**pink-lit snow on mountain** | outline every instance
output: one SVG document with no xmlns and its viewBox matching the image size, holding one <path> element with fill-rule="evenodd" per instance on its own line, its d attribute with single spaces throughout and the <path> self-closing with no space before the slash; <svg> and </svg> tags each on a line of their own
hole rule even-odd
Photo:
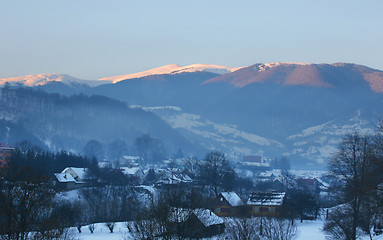
<svg viewBox="0 0 383 240">
<path fill-rule="evenodd" d="M 315 87 L 336 87 L 361 86 L 367 82 L 372 90 L 379 93 L 383 93 L 383 71 L 356 64 L 348 63 L 320 64 L 285 62 L 278 62 L 274 63 L 258 64 L 242 68 L 237 71 L 212 78 L 204 82 L 203 84 L 222 82 L 226 82 L 238 87 L 244 87 L 250 84 L 269 83 L 291 86 L 295 86 L 299 85 Z"/>
<path fill-rule="evenodd" d="M 230 67 L 218 65 L 204 64 L 194 64 L 186 66 L 181 66 L 177 64 L 172 64 L 136 73 L 103 78 L 99 80 L 104 80 L 111 81 L 114 83 L 124 80 L 128 79 L 137 78 L 153 75 L 168 74 L 174 74 L 188 72 L 199 72 L 201 71 L 206 72 L 210 72 L 219 74 L 223 74 L 233 72 L 241 68 L 239 67 Z"/>
<path fill-rule="evenodd" d="M 11 84 L 22 84 L 22 85 L 31 87 L 34 86 L 39 86 L 44 85 L 50 82 L 60 82 L 66 85 L 70 85 L 74 83 L 81 84 L 85 84 L 93 87 L 106 83 L 103 81 L 85 80 L 76 78 L 66 74 L 48 73 L 44 74 L 36 74 L 17 77 L 8 78 L 4 78 L 0 79 L 0 85 L 4 85 L 7 82 Z"/>
</svg>

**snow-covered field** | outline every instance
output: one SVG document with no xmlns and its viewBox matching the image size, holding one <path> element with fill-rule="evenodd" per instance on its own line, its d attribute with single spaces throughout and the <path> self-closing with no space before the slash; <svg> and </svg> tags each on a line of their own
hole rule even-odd
<svg viewBox="0 0 383 240">
<path fill-rule="evenodd" d="M 75 227 L 70 230 L 77 236 L 79 240 L 131 240 L 135 239 L 127 234 L 127 229 L 124 223 L 116 223 L 114 233 L 110 233 L 108 229 L 103 222 L 96 225 L 95 232 L 91 234 L 87 226 L 82 227 L 82 232 L 80 235 Z M 302 223 L 298 222 L 298 234 L 296 240 L 325 240 L 326 236 L 324 232 L 322 232 L 323 222 L 322 220 L 318 220 L 314 221 L 305 221 Z M 209 238 L 211 240 L 218 240 L 223 238 L 224 234 L 221 236 Z M 383 240 L 383 236 L 374 236 L 372 240 Z M 371 239 L 367 236 L 361 238 L 362 240 L 366 240 Z"/>
<path fill-rule="evenodd" d="M 319 220 L 315 221 L 305 221 L 302 223 L 298 223 L 298 238 L 296 239 L 307 240 L 324 240 L 325 238 L 325 234 L 321 230 L 323 226 L 323 222 L 322 220 Z"/>
<path fill-rule="evenodd" d="M 82 227 L 82 233 L 79 235 L 76 228 L 70 229 L 75 233 L 76 233 L 80 240 L 124 240 L 129 238 L 124 238 L 124 236 L 129 236 L 126 234 L 127 228 L 125 227 L 125 223 L 117 223 L 115 227 L 114 233 L 110 233 L 107 227 L 102 223 L 96 224 L 95 232 L 91 234 L 87 226 Z M 325 234 L 320 230 L 323 226 L 323 220 L 318 220 L 316 221 L 306 221 L 302 223 L 298 223 L 298 237 L 295 239 L 302 240 L 325 240 Z M 215 238 L 210 238 L 215 240 L 221 238 L 217 237 L 213 237 Z M 135 238 L 130 238 L 132 240 Z"/>
</svg>

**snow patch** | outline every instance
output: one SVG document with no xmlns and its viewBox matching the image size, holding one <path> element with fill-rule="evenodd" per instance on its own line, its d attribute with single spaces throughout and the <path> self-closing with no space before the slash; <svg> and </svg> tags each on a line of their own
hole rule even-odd
<svg viewBox="0 0 383 240">
<path fill-rule="evenodd" d="M 177 106 L 156 106 L 154 107 L 142 107 L 142 108 L 143 109 L 147 111 L 164 110 L 171 110 L 179 112 L 183 110 L 179 107 Z M 137 107 L 141 108 L 141 107 L 140 107 L 136 105 L 133 106 Z"/>
<path fill-rule="evenodd" d="M 175 74 L 187 72 L 209 72 L 219 74 L 223 74 L 233 72 L 241 68 L 239 67 L 230 67 L 218 65 L 204 64 L 194 64 L 186 66 L 182 66 L 175 64 L 172 64 L 148 70 L 141 72 L 131 74 L 115 76 L 111 77 L 105 77 L 98 80 L 105 81 L 111 81 L 114 83 L 124 80 L 143 77 L 147 76 L 165 74 Z"/>
<path fill-rule="evenodd" d="M 262 64 L 257 65 L 257 69 L 259 72 L 267 70 L 271 68 L 276 67 L 282 65 L 311 65 L 310 63 L 306 63 L 292 62 L 276 62 L 272 63 L 268 63 Z"/>
<path fill-rule="evenodd" d="M 183 112 L 181 108 L 173 106 L 157 106 L 153 107 L 140 107 L 146 110 L 154 112 L 171 126 L 177 129 L 188 138 L 200 144 L 207 149 L 213 151 L 224 151 L 227 157 L 233 160 L 239 160 L 244 155 L 253 155 L 251 154 L 263 155 L 265 149 L 260 149 L 260 147 L 274 148 L 284 148 L 283 144 L 275 140 L 265 138 L 255 134 L 239 130 L 236 125 L 232 125 L 213 122 L 203 118 L 199 115 L 187 113 Z"/>
<path fill-rule="evenodd" d="M 70 86 L 75 83 L 76 84 L 82 84 L 87 85 L 93 87 L 104 84 L 106 83 L 102 81 L 88 80 L 79 79 L 66 74 L 48 73 L 46 74 L 36 74 L 24 76 L 19 77 L 5 78 L 0 79 L 0 85 L 4 85 L 7 82 L 11 84 L 12 85 L 22 84 L 22 85 L 31 87 L 34 86 L 41 86 L 51 82 L 60 82 L 66 85 Z"/>
</svg>

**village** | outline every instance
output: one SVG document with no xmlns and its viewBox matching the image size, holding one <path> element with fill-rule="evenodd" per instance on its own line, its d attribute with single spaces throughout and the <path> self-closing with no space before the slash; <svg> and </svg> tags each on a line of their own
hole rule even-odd
<svg viewBox="0 0 383 240">
<path fill-rule="evenodd" d="M 317 227 L 317 218 L 322 225 L 329 217 L 329 212 L 336 204 L 332 188 L 337 182 L 324 170 L 291 170 L 287 158 L 273 159 L 255 155 L 244 156 L 242 160 L 236 163 L 231 162 L 221 152 L 210 152 L 202 159 L 182 157 L 168 159 L 149 164 L 137 156 L 123 156 L 117 161 L 90 161 L 82 156 L 64 152 L 56 153 L 36 152 L 32 149 L 22 151 L 18 148 L 1 142 L 0 149 L 0 160 L 3 171 L 2 188 L 11 190 L 8 194 L 12 201 L 38 202 L 35 216 L 29 220 L 36 223 L 24 229 L 28 232 L 36 231 L 43 235 L 55 230 L 60 234 L 70 228 L 80 234 L 84 231 L 92 234 L 105 228 L 112 234 L 118 226 L 118 233 L 124 233 L 123 240 L 160 238 L 179 239 L 273 239 L 273 235 L 282 235 L 291 240 L 298 235 L 297 226 L 307 220 Z M 28 175 L 16 176 L 18 166 L 32 173 L 34 169 L 41 169 L 28 177 L 36 179 L 49 161 L 58 169 L 55 163 L 61 162 L 62 172 L 53 172 L 46 167 L 49 176 L 43 176 L 37 185 L 24 182 L 7 181 L 13 177 L 24 179 Z M 31 199 L 23 199 L 21 193 L 14 193 L 12 189 L 20 183 L 35 187 L 40 194 Z M 50 229 L 39 232 L 41 227 L 50 225 Z M 44 219 L 44 211 L 51 212 L 51 216 Z M 378 232 L 381 226 L 375 226 L 374 231 Z M 3 214 L 3 220 L 8 218 Z"/>
<path fill-rule="evenodd" d="M 143 161 L 138 156 L 123 156 L 118 163 L 111 163 L 105 160 L 98 164 L 100 169 L 107 168 L 111 171 L 124 177 L 138 195 L 142 195 L 139 201 L 144 209 L 156 202 L 161 202 L 161 198 L 165 198 L 169 202 L 174 203 L 169 208 L 168 212 L 169 222 L 173 225 L 181 224 L 186 237 L 210 237 L 222 234 L 225 230 L 225 218 L 249 219 L 250 218 L 281 219 L 315 220 L 319 216 L 321 207 L 330 206 L 329 180 L 326 171 L 272 169 L 272 159 L 256 156 L 244 156 L 242 161 L 237 166 L 232 174 L 234 183 L 234 178 L 243 180 L 238 185 L 229 183 L 225 185 L 220 182 L 215 186 L 201 178 L 199 170 L 203 164 L 204 160 L 181 158 L 166 160 L 161 164 L 147 166 L 139 164 Z M 92 188 L 103 185 L 88 168 L 67 167 L 60 173 L 55 173 L 54 187 L 64 193 L 73 189 Z M 192 202 L 191 198 L 197 198 L 198 204 Z M 176 232 L 174 225 L 170 231 Z M 242 178 L 238 176 L 252 176 Z M 164 192 L 170 195 L 164 196 Z M 225 181 L 223 176 L 220 180 Z M 220 173 L 224 176 L 225 172 Z M 216 174 L 212 172 L 208 174 Z"/>
</svg>

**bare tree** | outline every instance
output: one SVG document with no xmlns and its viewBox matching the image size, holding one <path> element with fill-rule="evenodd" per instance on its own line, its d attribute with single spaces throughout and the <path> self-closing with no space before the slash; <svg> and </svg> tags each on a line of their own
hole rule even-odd
<svg viewBox="0 0 383 240">
<path fill-rule="evenodd" d="M 152 162 L 156 162 L 163 159 L 165 157 L 166 153 L 166 149 L 164 144 L 160 139 L 154 138 L 147 134 L 145 134 L 140 137 L 138 137 L 135 141 L 135 146 L 138 154 L 143 161 L 145 163 Z"/>
<path fill-rule="evenodd" d="M 66 228 L 64 229 L 53 229 L 45 231 L 36 232 L 34 233 L 32 238 L 30 239 L 39 240 L 78 240 L 79 238 L 77 234 L 75 233 L 73 229 Z"/>
<path fill-rule="evenodd" d="M 235 174 L 228 161 L 224 154 L 219 152 L 211 152 L 206 155 L 204 160 L 200 164 L 198 173 L 198 177 L 199 181 L 203 184 L 211 185 L 214 189 L 215 195 L 219 195 L 219 188 L 222 184 L 223 177 L 228 173 L 233 173 L 231 176 L 232 181 L 235 176 Z"/>
<path fill-rule="evenodd" d="M 5 182 L 1 180 L 2 184 L 0 194 L 0 234 L 4 236 L 7 239 L 27 239 L 30 234 L 30 232 L 44 228 L 44 225 L 49 218 L 52 208 L 52 200 L 55 192 L 44 182 L 35 181 L 29 180 L 13 182 Z"/>
<path fill-rule="evenodd" d="M 352 226 L 353 222 L 352 215 L 353 210 L 348 203 L 343 205 L 340 205 L 333 208 L 331 210 L 324 226 L 324 230 L 331 239 L 335 239 L 339 240 L 350 239 L 357 237 L 353 230 L 350 226 Z"/>
<path fill-rule="evenodd" d="M 133 237 L 133 239 L 141 240 L 145 240 L 154 239 L 157 237 L 161 236 L 164 232 L 164 230 L 156 219 L 152 219 L 148 220 L 141 220 L 135 221 L 131 224 L 133 225 L 127 228 L 129 228 L 129 232 L 128 232 L 123 235 L 123 239 L 126 240 L 132 239 L 130 238 Z"/>
<path fill-rule="evenodd" d="M 93 223 L 88 225 L 88 229 L 89 229 L 91 233 L 94 233 L 94 231 L 96 227 L 97 226 Z"/>
<path fill-rule="evenodd" d="M 261 239 L 258 233 L 258 229 L 260 224 L 258 218 L 251 217 L 253 218 L 229 218 L 227 222 L 226 223 L 226 232 L 228 233 L 228 237 L 230 237 L 230 239 L 237 240 L 257 240 Z"/>
<path fill-rule="evenodd" d="M 75 233 L 73 229 L 67 229 L 69 228 L 65 229 L 64 229 L 63 233 L 59 239 L 62 240 L 78 240 L 79 238 L 77 234 Z"/>
<path fill-rule="evenodd" d="M 105 226 L 107 226 L 111 234 L 112 233 L 113 233 L 115 225 L 115 222 L 107 222 L 106 221 Z"/>
<path fill-rule="evenodd" d="M 291 221 L 285 219 L 269 218 L 265 220 L 264 229 L 264 235 L 266 239 L 273 240 L 291 240 L 296 238 L 297 234 L 297 228 L 295 224 Z"/>
<path fill-rule="evenodd" d="M 334 190 L 337 194 L 339 202 L 349 206 L 343 207 L 345 209 L 350 222 L 347 225 L 349 229 L 345 227 L 340 227 L 339 229 L 344 231 L 344 235 L 348 237 L 347 239 L 355 240 L 357 237 L 357 229 L 360 225 L 362 208 L 363 205 L 368 202 L 370 197 L 376 189 L 377 182 L 374 181 L 374 174 L 375 168 L 373 160 L 373 151 L 371 143 L 371 139 L 367 136 L 360 136 L 358 132 L 353 134 L 347 135 L 340 145 L 337 152 L 331 160 L 329 166 L 330 175 L 336 180 L 337 186 Z M 330 219 L 324 229 L 328 229 L 330 234 L 334 232 L 329 229 L 337 219 Z M 338 218 L 340 214 L 334 213 L 332 217 Z"/>
</svg>

